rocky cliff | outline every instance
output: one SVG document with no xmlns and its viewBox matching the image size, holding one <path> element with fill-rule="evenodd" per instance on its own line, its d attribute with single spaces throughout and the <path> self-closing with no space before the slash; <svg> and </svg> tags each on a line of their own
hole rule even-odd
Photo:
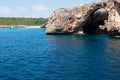
<svg viewBox="0 0 120 80">
<path fill-rule="evenodd" d="M 80 6 L 76 6 L 72 8 L 68 9 L 63 9 L 65 8 L 58 9 L 52 13 L 52 15 L 50 16 L 46 26 L 46 34 L 69 34 L 78 33 L 82 31 L 83 33 L 88 34 L 107 34 L 114 35 L 112 34 L 120 35 L 120 0 L 116 0 L 118 1 L 112 1 L 102 2 L 87 4 Z"/>
</svg>

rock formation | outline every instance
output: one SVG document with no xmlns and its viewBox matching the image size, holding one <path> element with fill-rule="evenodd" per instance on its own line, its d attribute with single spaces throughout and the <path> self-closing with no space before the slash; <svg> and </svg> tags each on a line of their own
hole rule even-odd
<svg viewBox="0 0 120 80">
<path fill-rule="evenodd" d="M 46 25 L 46 34 L 67 34 L 80 33 L 78 32 L 83 31 L 83 33 L 88 34 L 112 34 L 113 36 L 115 30 L 116 32 L 117 30 L 117 34 L 116 34 L 117 36 L 119 32 L 120 34 L 120 0 L 116 0 L 116 1 L 111 0 L 106 2 L 102 2 L 87 4 L 79 6 L 76 6 L 70 9 L 63 9 L 65 8 L 58 9 L 52 13 L 52 15 L 50 16 L 48 21 Z M 113 31 L 113 34 L 112 33 Z"/>
</svg>

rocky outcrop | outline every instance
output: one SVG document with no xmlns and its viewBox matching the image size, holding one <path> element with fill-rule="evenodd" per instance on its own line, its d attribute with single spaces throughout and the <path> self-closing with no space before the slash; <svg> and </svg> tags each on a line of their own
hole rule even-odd
<svg viewBox="0 0 120 80">
<path fill-rule="evenodd" d="M 76 6 L 72 8 L 68 9 L 63 9 L 65 8 L 59 9 L 53 12 L 51 16 L 50 16 L 46 26 L 46 34 L 67 34 L 80 33 L 78 32 L 83 31 L 83 33 L 88 34 L 99 34 L 103 33 L 104 34 L 108 34 L 115 30 L 117 30 L 119 34 L 120 33 L 118 29 L 120 29 L 120 4 L 119 0 L 115 1 L 112 1 L 102 2 L 87 4 L 80 6 Z"/>
<path fill-rule="evenodd" d="M 120 38 L 120 27 L 116 28 L 117 27 L 113 28 L 109 31 L 110 37 L 113 37 Z"/>
</svg>

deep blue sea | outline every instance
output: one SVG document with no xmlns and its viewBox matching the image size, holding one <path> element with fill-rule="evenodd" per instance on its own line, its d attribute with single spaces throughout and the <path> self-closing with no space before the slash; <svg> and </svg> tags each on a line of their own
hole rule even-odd
<svg viewBox="0 0 120 80">
<path fill-rule="evenodd" d="M 45 33 L 45 29 L 36 28 L 20 28 L 16 29 L 2 28 L 0 30 L 0 80 L 120 80 L 120 40 L 118 39 L 114 39 L 110 38 L 106 35 L 46 35 Z"/>
</svg>

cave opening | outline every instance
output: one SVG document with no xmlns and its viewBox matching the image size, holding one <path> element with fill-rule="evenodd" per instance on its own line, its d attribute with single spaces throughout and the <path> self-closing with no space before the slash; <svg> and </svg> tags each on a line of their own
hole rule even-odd
<svg viewBox="0 0 120 80">
<path fill-rule="evenodd" d="M 86 24 L 83 28 L 83 33 L 88 34 L 93 34 L 106 33 L 106 30 L 105 29 L 103 30 L 100 29 L 99 25 L 104 25 L 105 24 L 105 20 L 109 19 L 108 18 L 108 11 L 106 9 L 102 8 L 99 9 L 95 10 L 94 10 L 92 14 L 91 12 L 89 19 L 88 18 L 89 22 L 88 20 Z"/>
</svg>

